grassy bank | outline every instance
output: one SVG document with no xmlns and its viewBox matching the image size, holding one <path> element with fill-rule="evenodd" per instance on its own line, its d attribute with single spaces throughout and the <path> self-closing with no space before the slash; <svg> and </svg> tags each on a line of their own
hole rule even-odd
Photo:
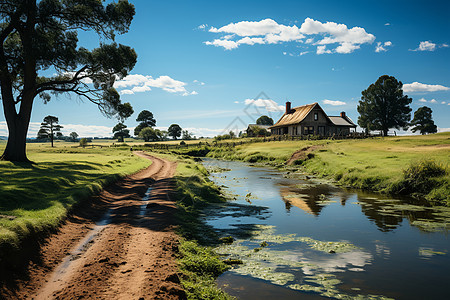
<svg viewBox="0 0 450 300">
<path fill-rule="evenodd" d="M 215 280 L 218 276 L 224 272 L 228 267 L 211 248 L 207 246 L 218 242 L 218 237 L 215 232 L 200 220 L 200 215 L 201 209 L 205 207 L 210 203 L 218 203 L 226 201 L 221 195 L 219 189 L 207 178 L 208 174 L 205 168 L 200 164 L 195 162 L 191 159 L 182 158 L 178 156 L 158 153 L 156 155 L 169 160 L 177 160 L 177 171 L 175 176 L 176 186 L 175 196 L 177 200 L 177 204 L 178 208 L 177 217 L 179 224 L 177 231 L 181 237 L 180 248 L 180 257 L 179 261 L 180 269 L 183 273 L 182 282 L 189 299 L 233 299 L 217 287 Z"/>
<path fill-rule="evenodd" d="M 48 144 L 29 144 L 28 149 L 28 158 L 35 162 L 33 165 L 0 161 L 0 262 L 5 260 L 10 253 L 14 253 L 20 246 L 21 242 L 32 234 L 34 235 L 54 230 L 66 216 L 71 207 L 77 203 L 100 191 L 103 186 L 124 176 L 135 172 L 149 165 L 148 161 L 132 155 L 128 149 L 119 149 L 97 148 L 91 149 L 71 148 L 64 144 L 60 144 L 55 148 L 50 148 Z"/>
<path fill-rule="evenodd" d="M 299 170 L 334 180 L 338 184 L 377 192 L 409 195 L 426 198 L 429 202 L 433 204 L 450 206 L 450 175 L 449 171 L 450 153 L 450 133 L 433 134 L 435 135 L 376 138 L 359 140 L 351 140 L 285 141 L 247 144 L 234 147 L 213 147 L 207 148 L 207 155 L 211 157 L 233 160 L 240 160 L 253 163 L 263 163 L 278 167 L 285 167 L 287 162 L 297 150 L 305 149 L 303 154 L 299 154 L 292 162 Z M 190 148 L 183 150 L 173 150 L 180 154 L 185 152 L 195 153 L 195 149 Z M 418 174 L 417 172 L 421 173 L 422 183 L 414 179 Z"/>
</svg>

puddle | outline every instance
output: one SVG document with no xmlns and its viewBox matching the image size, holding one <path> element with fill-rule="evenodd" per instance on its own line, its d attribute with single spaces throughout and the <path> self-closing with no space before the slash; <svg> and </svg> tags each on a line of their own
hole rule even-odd
<svg viewBox="0 0 450 300">
<path fill-rule="evenodd" d="M 446 297 L 450 264 L 450 244 L 448 234 L 450 227 L 450 208 L 431 208 L 418 205 L 407 199 L 400 199 L 369 193 L 349 191 L 297 174 L 286 178 L 285 173 L 262 167 L 254 167 L 242 162 L 234 162 L 205 159 L 203 163 L 208 169 L 221 171 L 211 173 L 210 179 L 223 188 L 224 194 L 233 195 L 234 199 L 226 204 L 212 206 L 204 211 L 204 221 L 223 237 L 232 236 L 235 241 L 231 244 L 223 244 L 214 249 L 225 259 L 229 258 L 241 260 L 244 264 L 236 265 L 217 279 L 218 285 L 233 296 L 244 299 L 263 299 L 276 293 L 283 299 L 313 298 L 354 299 L 440 299 Z"/>
<path fill-rule="evenodd" d="M 151 195 L 152 187 L 149 187 L 146 192 L 143 198 L 142 199 L 143 204 L 141 204 L 139 214 L 138 216 L 140 217 L 144 217 L 148 208 L 148 206 L 149 200 Z"/>
</svg>

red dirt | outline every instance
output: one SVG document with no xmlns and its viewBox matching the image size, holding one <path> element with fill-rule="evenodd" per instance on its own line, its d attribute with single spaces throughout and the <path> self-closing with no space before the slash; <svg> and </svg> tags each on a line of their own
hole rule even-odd
<svg viewBox="0 0 450 300">
<path fill-rule="evenodd" d="M 181 299 L 187 298 L 179 282 L 178 271 L 175 258 L 178 250 L 178 237 L 173 231 L 175 224 L 174 213 L 176 208 L 174 202 L 170 200 L 171 180 L 177 164 L 136 151 L 136 155 L 152 160 L 151 166 L 106 188 L 89 203 L 79 208 L 69 217 L 56 234 L 49 237 L 41 247 L 38 258 L 31 261 L 22 279 L 17 280 L 2 287 L 0 298 L 13 299 Z M 78 256 L 73 254 L 80 242 L 96 228 L 96 221 L 108 211 L 111 213 L 109 221 Z M 143 198 L 150 185 L 152 189 L 148 199 L 147 210 L 142 212 Z M 71 253 L 71 259 L 66 258 Z"/>
</svg>

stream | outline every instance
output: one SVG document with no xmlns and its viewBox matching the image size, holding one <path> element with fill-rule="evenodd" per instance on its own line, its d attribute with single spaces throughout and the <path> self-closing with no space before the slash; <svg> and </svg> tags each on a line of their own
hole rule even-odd
<svg viewBox="0 0 450 300">
<path fill-rule="evenodd" d="M 229 294 L 241 299 L 318 299 L 322 298 L 349 299 L 448 299 L 450 276 L 450 243 L 448 234 L 450 227 L 450 208 L 433 208 L 417 205 L 411 200 L 343 189 L 305 175 L 250 165 L 244 162 L 224 161 L 205 158 L 203 164 L 210 172 L 210 178 L 231 200 L 224 204 L 214 204 L 204 210 L 203 220 L 223 237 L 233 236 L 234 243 L 218 245 L 214 250 L 226 259 L 233 259 L 242 264 L 236 264 L 217 279 L 218 285 Z"/>
</svg>

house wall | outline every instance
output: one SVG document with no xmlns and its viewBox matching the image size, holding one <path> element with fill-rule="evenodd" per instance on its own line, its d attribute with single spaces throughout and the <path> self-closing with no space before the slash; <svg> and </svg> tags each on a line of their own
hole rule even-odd
<svg viewBox="0 0 450 300">
<path fill-rule="evenodd" d="M 318 108 L 314 108 L 305 118 L 299 125 L 302 127 L 301 135 L 306 135 L 311 134 L 318 135 L 320 129 L 320 133 L 326 136 L 328 132 L 329 122 L 326 115 L 325 114 L 322 110 Z M 315 114 L 317 114 L 317 121 L 315 118 Z M 321 128 L 318 127 L 320 126 Z M 300 136 L 300 131 L 299 134 Z"/>
</svg>

